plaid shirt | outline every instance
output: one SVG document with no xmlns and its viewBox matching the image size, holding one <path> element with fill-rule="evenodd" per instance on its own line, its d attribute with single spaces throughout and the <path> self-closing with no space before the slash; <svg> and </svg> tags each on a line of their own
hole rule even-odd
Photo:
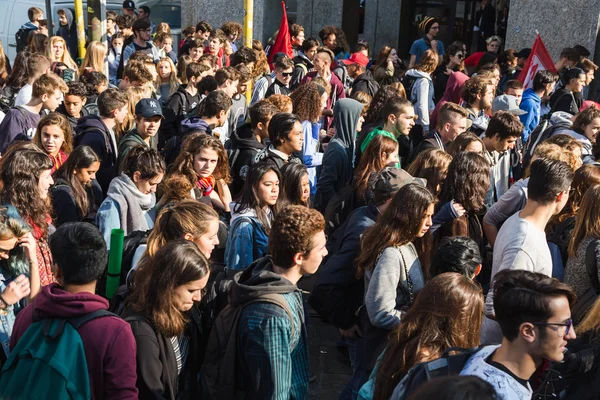
<svg viewBox="0 0 600 400">
<path fill-rule="evenodd" d="M 303 300 L 300 291 L 283 294 L 292 312 L 294 327 L 293 337 L 290 320 L 284 309 L 276 305 L 268 303 L 258 303 L 252 304 L 245 308 L 240 319 L 238 337 L 238 352 L 242 359 L 236 365 L 245 365 L 245 371 L 239 371 L 244 387 L 251 388 L 247 394 L 249 399 L 271 399 L 276 400 L 303 399 L 307 397 L 309 378 L 308 347 L 308 340 L 305 327 Z"/>
</svg>

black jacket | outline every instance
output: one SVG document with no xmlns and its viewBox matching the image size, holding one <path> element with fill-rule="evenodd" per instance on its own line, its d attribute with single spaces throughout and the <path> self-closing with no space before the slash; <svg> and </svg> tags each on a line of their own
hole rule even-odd
<svg viewBox="0 0 600 400">
<path fill-rule="evenodd" d="M 379 211 L 372 201 L 366 206 L 356 209 L 347 220 L 334 234 L 329 240 L 327 246 L 330 251 L 331 255 L 319 270 L 319 274 L 308 303 L 324 318 L 328 318 L 335 326 L 344 329 L 348 329 L 359 322 L 355 313 L 363 303 L 364 293 L 364 279 L 356 279 L 355 272 L 355 259 L 360 251 L 360 238 L 366 229 L 375 224 Z"/>
<path fill-rule="evenodd" d="M 233 131 L 227 146 L 228 150 L 230 169 L 232 174 L 233 180 L 230 187 L 232 197 L 235 199 L 242 189 L 250 166 L 259 152 L 266 147 L 261 142 L 257 141 L 249 123 L 240 127 L 237 131 Z"/>
<path fill-rule="evenodd" d="M 267 98 L 274 94 L 282 94 L 288 96 L 291 94 L 291 89 L 280 82 L 276 79 L 275 79 L 273 83 L 269 86 L 265 94 L 265 98 Z"/>
<path fill-rule="evenodd" d="M 557 111 L 563 111 L 575 115 L 579 112 L 582 102 L 578 102 L 576 98 L 573 93 L 568 90 L 564 88 L 560 88 L 551 96 L 550 101 L 551 110 L 550 114 L 551 114 Z"/>
<path fill-rule="evenodd" d="M 302 51 L 299 51 L 297 56 L 294 57 L 294 68 L 292 77 L 289 85 L 292 90 L 295 90 L 300 84 L 305 75 L 314 68 L 313 64 L 306 56 Z"/>
<path fill-rule="evenodd" d="M 411 162 L 412 163 L 419 154 L 429 149 L 435 149 L 446 150 L 445 146 L 442 142 L 442 146 L 440 148 L 440 142 L 438 142 L 437 138 L 441 139 L 437 133 L 437 132 L 433 131 L 426 136 L 424 138 L 414 149 L 411 154 L 409 158 L 409 166 Z"/>
<path fill-rule="evenodd" d="M 81 117 L 78 118 L 70 116 L 66 111 L 65 107 L 63 102 L 55 111 L 65 116 L 67 119 L 71 128 L 72 132 L 75 132 L 79 119 L 80 119 L 91 114 L 89 112 L 85 107 L 82 107 L 81 112 Z"/>
<path fill-rule="evenodd" d="M 200 101 L 200 94 L 193 96 L 188 93 L 182 84 L 178 89 L 171 97 L 167 103 L 163 111 L 164 119 L 161 125 L 159 133 L 159 149 L 171 137 L 179 134 L 180 123 L 185 119 L 187 114 L 197 107 Z"/>
<path fill-rule="evenodd" d="M 75 143 L 77 146 L 84 145 L 91 147 L 101 160 L 100 167 L 96 174 L 96 178 L 102 189 L 103 195 L 106 196 L 111 180 L 117 176 L 118 171 L 117 156 L 117 149 L 111 138 L 110 132 L 108 128 L 98 116 L 90 115 L 79 119 L 76 129 L 76 134 Z"/>
<path fill-rule="evenodd" d="M 254 159 L 254 163 L 260 162 L 264 162 L 280 170 L 287 162 L 291 162 L 302 163 L 302 160 L 294 155 L 289 156 L 287 161 L 280 157 L 279 155 L 272 151 L 272 145 L 271 145 L 259 151 L 256 155 Z"/>
<path fill-rule="evenodd" d="M 96 214 L 103 200 L 102 189 L 96 180 L 93 180 L 91 185 L 86 188 L 88 203 L 88 208 L 85 215 L 81 214 L 76 204 L 73 190 L 69 182 L 59 178 L 55 182 L 50 191 L 51 199 L 55 218 L 54 223 L 56 227 L 68 222 L 76 222 L 85 221 L 94 223 Z"/>
<path fill-rule="evenodd" d="M 379 89 L 379 85 L 374 79 L 370 71 L 367 71 L 356 78 L 352 84 L 351 89 L 352 87 L 352 93 L 361 92 L 367 93 L 372 97 L 374 97 L 376 93 Z"/>
</svg>

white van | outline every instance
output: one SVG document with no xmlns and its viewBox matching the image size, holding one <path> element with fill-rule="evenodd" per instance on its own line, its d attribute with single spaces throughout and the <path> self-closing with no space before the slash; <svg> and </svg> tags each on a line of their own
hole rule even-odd
<svg viewBox="0 0 600 400">
<path fill-rule="evenodd" d="M 29 21 L 27 14 L 28 9 L 35 6 L 41 8 L 46 16 L 46 6 L 44 0 L 0 0 L 0 37 L 4 50 L 12 63 L 16 55 L 16 42 L 15 35 L 22 25 Z M 181 0 L 147 0 L 135 1 L 137 7 L 145 5 L 151 8 L 151 19 L 153 23 L 165 22 L 169 23 L 174 37 L 174 47 L 176 48 L 178 42 L 181 34 Z M 53 12 L 52 17 L 54 25 L 54 31 L 58 30 L 58 16 L 56 13 L 59 9 L 66 8 L 74 9 L 74 4 L 72 0 L 59 0 L 53 1 L 52 8 Z M 106 4 L 106 9 L 115 11 L 120 14 L 122 10 L 122 1 L 109 0 Z M 87 2 L 83 0 L 83 11 L 87 10 Z M 84 19 L 87 24 L 87 12 L 84 12 Z"/>
</svg>

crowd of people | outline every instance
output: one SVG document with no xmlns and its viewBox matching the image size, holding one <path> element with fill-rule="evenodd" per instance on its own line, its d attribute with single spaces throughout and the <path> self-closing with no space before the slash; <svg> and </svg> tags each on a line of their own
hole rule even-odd
<svg viewBox="0 0 600 400">
<path fill-rule="evenodd" d="M 597 68 L 583 46 L 563 49 L 555 71 L 538 70 L 529 89 L 517 79 L 532 49 L 505 49 L 499 36 L 486 37 L 487 51 L 468 55 L 464 42 L 442 43 L 437 37 L 441 21 L 425 16 L 419 26 L 424 36 L 412 44 L 406 65 L 396 50 L 386 45 L 375 55 L 363 40 L 350 47 L 341 28 L 326 26 L 314 37 L 306 37 L 302 25 L 290 25 L 291 53 L 268 54 L 272 47 L 254 39 L 252 48 L 241 46 L 242 25 L 229 21 L 217 29 L 205 21 L 184 29 L 181 43 L 174 43 L 168 24 L 150 22 L 151 9 L 125 0 L 122 15 L 107 13 L 108 45 L 90 41 L 80 66 L 72 12 L 58 10 L 60 29 L 50 39 L 39 25 L 44 13 L 33 6 L 18 37 L 27 37 L 12 66 L 0 49 L 0 361 L 0 398 L 62 398 L 72 391 L 93 399 L 305 399 L 313 372 L 309 366 L 308 306 L 338 330 L 353 373 L 340 399 L 542 399 L 554 397 L 592 399 L 600 396 L 595 380 L 599 375 L 600 289 L 600 109 L 589 88 Z M 445 359 L 449 368 L 423 379 L 423 368 L 439 368 Z M 310 295 L 299 289 L 298 282 L 313 274 Z M 120 260 L 121 272 L 107 271 L 109 256 Z M 120 280 L 116 294 L 107 290 L 112 279 Z M 115 240 L 115 230 L 123 230 L 124 243 Z"/>
</svg>

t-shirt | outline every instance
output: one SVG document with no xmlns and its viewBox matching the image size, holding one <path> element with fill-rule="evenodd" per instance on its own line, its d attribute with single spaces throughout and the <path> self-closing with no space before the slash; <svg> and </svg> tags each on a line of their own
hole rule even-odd
<svg viewBox="0 0 600 400">
<path fill-rule="evenodd" d="M 3 132 L 0 136 L 0 152 L 2 155 L 14 140 L 32 140 L 35 134 L 39 122 L 41 118 L 39 114 L 31 112 L 23 107 L 9 109 L 0 126 L 0 132 Z"/>
<path fill-rule="evenodd" d="M 229 136 L 231 136 L 231 132 L 235 131 L 239 127 L 245 123 L 248 115 L 248 110 L 246 97 L 243 95 L 237 95 L 232 98 L 232 104 L 229 115 L 228 119 L 229 131 Z"/>
<path fill-rule="evenodd" d="M 432 48 L 423 38 L 414 41 L 409 52 L 409 53 L 416 56 L 416 63 L 420 63 L 419 62 L 424 52 Z M 443 56 L 445 53 L 444 46 L 442 42 L 438 40 L 437 43 L 437 51 L 440 56 Z"/>
<path fill-rule="evenodd" d="M 17 107 L 17 106 L 21 106 L 26 104 L 31 100 L 32 96 L 32 85 L 27 83 L 20 89 L 15 100 L 14 106 Z"/>
</svg>

